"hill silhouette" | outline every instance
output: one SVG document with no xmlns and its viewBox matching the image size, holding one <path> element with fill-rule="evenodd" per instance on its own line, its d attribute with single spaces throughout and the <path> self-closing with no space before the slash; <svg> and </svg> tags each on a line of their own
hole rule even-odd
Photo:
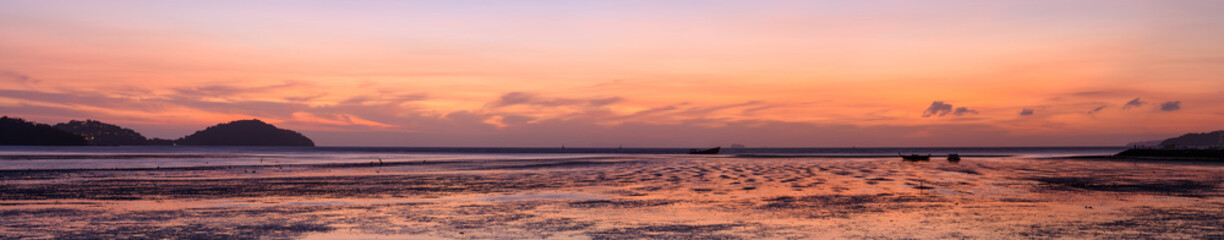
<svg viewBox="0 0 1224 240">
<path fill-rule="evenodd" d="M 281 129 L 256 119 L 251 120 L 240 120 L 216 125 L 176 140 L 174 144 L 186 146 L 314 146 L 313 141 L 299 133 L 291 130 Z"/>
<path fill-rule="evenodd" d="M 26 121 L 22 119 L 4 116 L 0 118 L 0 145 L 87 145 L 88 141 L 84 137 L 65 131 L 56 128 L 46 124 L 40 124 Z"/>
<path fill-rule="evenodd" d="M 1190 133 L 1177 137 L 1164 140 L 1159 144 L 1162 146 L 1183 146 L 1192 147 L 1219 146 L 1221 143 L 1221 137 L 1224 136 L 1224 130 L 1207 133 Z"/>
<path fill-rule="evenodd" d="M 94 120 L 78 121 L 80 120 L 73 120 L 66 123 L 60 123 L 53 126 L 56 128 L 82 136 L 88 141 L 89 145 L 115 146 L 124 145 L 146 145 L 150 142 L 145 136 L 131 129 L 124 128 L 113 124 L 109 124 Z"/>
</svg>

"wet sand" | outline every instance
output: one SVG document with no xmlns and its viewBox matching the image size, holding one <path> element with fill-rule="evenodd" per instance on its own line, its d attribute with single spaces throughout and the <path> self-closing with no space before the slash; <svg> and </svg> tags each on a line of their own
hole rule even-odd
<svg viewBox="0 0 1224 240">
<path fill-rule="evenodd" d="M 1026 159 L 1006 157 L 967 158 L 957 165 L 940 160 L 912 163 L 890 158 L 796 158 L 663 155 L 621 156 L 560 159 L 393 161 L 366 163 L 188 167 L 182 168 L 19 170 L 0 170 L 0 239 L 353 239 L 824 239 L 861 239 L 941 238 L 946 239 L 1057 238 L 1065 239 L 1169 238 L 1224 239 L 1224 165 L 1075 159 Z"/>
</svg>

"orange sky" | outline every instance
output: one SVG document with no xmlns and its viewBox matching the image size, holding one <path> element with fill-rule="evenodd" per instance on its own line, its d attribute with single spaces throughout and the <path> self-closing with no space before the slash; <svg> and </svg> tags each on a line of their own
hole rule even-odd
<svg viewBox="0 0 1224 240">
<path fill-rule="evenodd" d="M 611 1 L 448 1 L 440 3 L 265 1 L 0 1 L 0 113 L 46 123 L 90 118 L 126 126 L 155 137 L 175 138 L 223 121 L 257 118 L 306 133 L 322 145 L 435 146 L 570 146 L 682 147 L 742 144 L 773 147 L 1114 145 L 1224 128 L 1224 23 L 1220 1 L 1083 1 L 1069 2 L 1001 1 L 860 1 L 849 3 L 794 1 Z"/>
</svg>

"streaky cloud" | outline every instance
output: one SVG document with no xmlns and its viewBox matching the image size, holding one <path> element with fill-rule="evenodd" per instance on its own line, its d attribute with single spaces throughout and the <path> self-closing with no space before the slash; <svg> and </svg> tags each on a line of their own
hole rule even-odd
<svg viewBox="0 0 1224 240">
<path fill-rule="evenodd" d="M 517 105 L 524 105 L 544 107 L 556 107 L 582 105 L 596 107 L 600 107 L 613 104 L 625 100 L 621 97 L 600 97 L 585 99 L 563 98 L 555 98 L 543 97 L 536 93 L 524 92 L 510 92 L 502 95 L 496 100 L 485 105 L 493 109 Z"/>
</svg>

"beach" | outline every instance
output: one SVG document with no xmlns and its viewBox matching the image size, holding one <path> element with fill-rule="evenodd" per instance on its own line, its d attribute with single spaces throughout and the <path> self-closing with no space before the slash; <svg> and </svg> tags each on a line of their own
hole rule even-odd
<svg viewBox="0 0 1224 240">
<path fill-rule="evenodd" d="M 290 161 L 296 156 L 185 157 L 206 164 L 178 165 L 140 164 L 123 167 L 12 169 L 0 170 L 0 239 L 613 239 L 1013 239 L 1224 238 L 1224 164 L 972 155 L 955 164 L 936 157 L 928 162 L 906 162 L 897 157 L 863 156 L 624 154 L 537 155 L 495 155 L 343 160 Z M 6 162 L 69 161 L 20 159 Z"/>
</svg>

